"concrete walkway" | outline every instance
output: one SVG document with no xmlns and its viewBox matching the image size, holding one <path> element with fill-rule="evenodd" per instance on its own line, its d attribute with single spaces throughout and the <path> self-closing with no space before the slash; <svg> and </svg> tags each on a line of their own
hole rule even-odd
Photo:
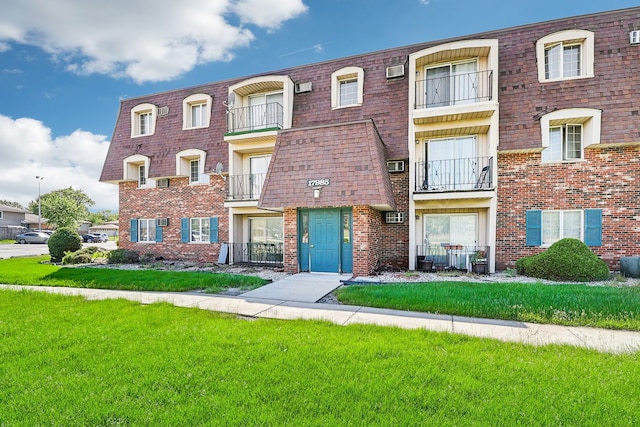
<svg viewBox="0 0 640 427">
<path fill-rule="evenodd" d="M 611 353 L 627 353 L 640 351 L 640 332 L 620 331 L 582 327 L 569 327 L 443 315 L 344 305 L 314 303 L 340 285 L 345 276 L 333 275 L 301 274 L 292 276 L 238 296 L 229 296 L 205 294 L 144 292 L 35 286 L 0 285 L 0 289 L 29 290 L 67 295 L 82 296 L 90 300 L 116 299 L 121 298 L 145 304 L 165 302 L 181 307 L 191 307 L 252 317 L 289 320 L 297 319 L 324 320 L 340 325 L 367 324 L 411 329 L 422 328 L 434 331 L 462 334 L 476 337 L 495 339 L 508 342 L 519 342 L 532 345 L 562 344 L 593 349 Z"/>
</svg>

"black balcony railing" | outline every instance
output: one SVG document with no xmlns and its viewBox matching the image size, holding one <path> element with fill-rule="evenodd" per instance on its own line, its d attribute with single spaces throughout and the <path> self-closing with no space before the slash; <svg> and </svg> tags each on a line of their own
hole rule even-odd
<svg viewBox="0 0 640 427">
<path fill-rule="evenodd" d="M 466 158 L 421 162 L 415 163 L 416 192 L 422 192 L 480 190 L 493 188 L 492 177 L 493 157 L 475 157 L 473 158 Z"/>
<path fill-rule="evenodd" d="M 248 132 L 264 129 L 282 129 L 283 125 L 283 106 L 278 103 L 269 103 L 254 106 L 230 109 L 227 113 L 227 133 Z"/>
<path fill-rule="evenodd" d="M 229 246 L 232 256 L 232 263 L 237 264 L 265 265 L 278 266 L 283 266 L 283 243 L 230 243 Z"/>
<path fill-rule="evenodd" d="M 260 174 L 238 175 L 229 176 L 226 181 L 227 191 L 227 200 L 255 200 L 259 199 L 265 181 L 266 173 Z"/>
<path fill-rule="evenodd" d="M 469 104 L 492 100 L 492 70 L 475 72 L 460 74 L 450 74 L 450 76 L 429 78 L 415 82 L 415 109 Z"/>
<path fill-rule="evenodd" d="M 416 269 L 424 271 L 434 271 L 456 270 L 481 273 L 486 274 L 489 270 L 490 258 L 490 251 L 488 246 L 471 246 L 442 243 L 444 244 L 418 245 L 416 248 Z"/>
</svg>

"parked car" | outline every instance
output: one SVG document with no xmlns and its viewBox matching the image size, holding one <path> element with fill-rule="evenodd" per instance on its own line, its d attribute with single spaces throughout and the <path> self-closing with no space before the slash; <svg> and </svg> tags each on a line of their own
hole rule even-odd
<svg viewBox="0 0 640 427">
<path fill-rule="evenodd" d="M 16 243 L 22 244 L 41 243 L 47 243 L 50 237 L 47 233 L 41 232 L 27 232 L 16 235 Z"/>
<path fill-rule="evenodd" d="M 89 243 L 107 242 L 109 239 L 107 234 L 105 233 L 90 233 L 92 234 L 88 234 L 82 235 L 83 241 Z"/>
</svg>

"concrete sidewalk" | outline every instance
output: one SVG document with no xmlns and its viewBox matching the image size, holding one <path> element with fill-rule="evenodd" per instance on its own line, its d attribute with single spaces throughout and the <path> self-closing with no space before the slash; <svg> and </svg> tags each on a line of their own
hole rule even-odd
<svg viewBox="0 0 640 427">
<path fill-rule="evenodd" d="M 85 297 L 90 300 L 116 299 L 121 298 L 145 304 L 165 302 L 181 307 L 191 307 L 252 317 L 287 320 L 300 319 L 328 321 L 339 325 L 366 324 L 412 329 L 422 328 L 434 331 L 462 334 L 476 337 L 495 339 L 508 342 L 519 342 L 532 345 L 562 344 L 593 349 L 611 353 L 628 353 L 640 350 L 640 333 L 581 327 L 570 327 L 452 316 L 353 306 L 297 301 L 287 301 L 282 298 L 262 298 L 248 297 L 249 292 L 240 296 L 228 296 L 187 293 L 164 293 L 34 286 L 0 285 L 0 289 L 21 290 L 25 289 L 42 292 Z M 305 278 L 309 289 L 316 289 L 313 295 L 296 297 L 312 299 L 331 286 L 339 287 L 339 276 L 317 278 L 319 282 L 326 282 L 323 286 L 313 285 L 314 277 Z M 269 285 L 274 291 L 273 296 L 284 291 L 285 286 L 300 286 L 300 282 L 287 279 L 287 284 L 276 283 Z M 261 295 L 268 295 L 265 290 Z"/>
</svg>

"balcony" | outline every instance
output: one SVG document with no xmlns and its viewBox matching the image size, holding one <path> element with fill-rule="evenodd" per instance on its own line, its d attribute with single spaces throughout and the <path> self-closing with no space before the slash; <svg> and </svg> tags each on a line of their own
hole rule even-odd
<svg viewBox="0 0 640 427">
<path fill-rule="evenodd" d="M 227 200 L 258 200 L 262 191 L 266 175 L 266 173 L 254 174 L 229 176 L 227 180 Z"/>
<path fill-rule="evenodd" d="M 262 130 L 275 130 L 282 129 L 284 121 L 283 110 L 283 106 L 278 103 L 268 103 L 248 107 L 234 108 L 227 112 L 227 134 L 232 134 L 252 132 Z"/>
<path fill-rule="evenodd" d="M 229 246 L 232 256 L 233 264 L 263 265 L 274 266 L 283 266 L 283 243 L 230 243 Z"/>
<path fill-rule="evenodd" d="M 439 192 L 462 191 L 484 190 L 493 188 L 492 177 L 493 157 L 474 157 L 470 158 L 453 159 L 424 162 L 417 162 L 415 165 L 415 192 Z"/>
<path fill-rule="evenodd" d="M 492 100 L 492 88 L 493 70 L 475 72 L 460 74 L 453 74 L 443 77 L 428 78 L 423 80 L 416 81 L 415 86 L 415 109 L 434 108 L 439 107 L 465 105 Z"/>
<path fill-rule="evenodd" d="M 416 269 L 424 271 L 446 271 L 451 270 L 472 272 L 485 274 L 488 273 L 489 257 L 490 251 L 488 246 L 470 246 L 442 243 L 443 244 L 420 245 L 416 246 Z"/>
</svg>

